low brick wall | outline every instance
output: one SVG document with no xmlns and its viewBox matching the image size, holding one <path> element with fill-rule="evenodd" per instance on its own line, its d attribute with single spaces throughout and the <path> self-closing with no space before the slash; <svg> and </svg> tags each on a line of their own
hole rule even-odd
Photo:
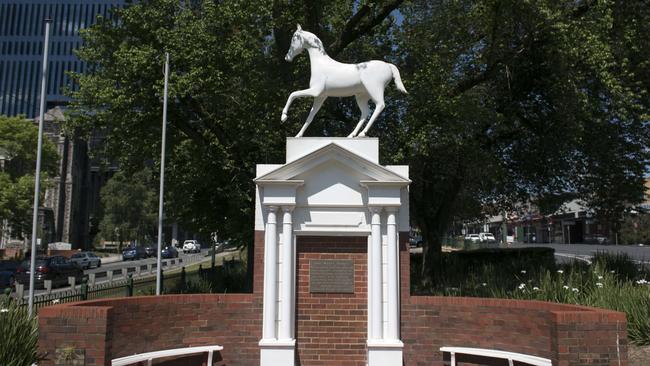
<svg viewBox="0 0 650 366">
<path fill-rule="evenodd" d="M 57 349 L 83 349 L 86 366 L 110 366 L 110 360 L 132 354 L 164 349 L 215 344 L 225 346 L 220 355 L 226 365 L 259 365 L 259 343 L 262 333 L 262 313 L 264 232 L 255 232 L 253 293 L 222 295 L 175 295 L 108 299 L 57 305 L 41 309 L 39 313 L 39 348 L 50 358 L 38 365 L 54 366 Z M 409 294 L 409 258 L 407 233 L 400 233 L 401 307 L 401 337 L 404 343 L 404 365 L 443 365 L 443 358 L 438 349 L 443 346 L 480 347 L 518 352 L 550 358 L 555 366 L 627 366 L 627 323 L 623 313 L 585 307 L 545 302 L 470 298 L 415 296 Z M 298 239 L 297 334 L 297 363 L 303 366 L 318 364 L 363 364 L 365 349 L 358 349 L 366 332 L 366 311 L 357 307 L 367 305 L 367 291 L 365 287 L 367 238 L 346 237 L 311 237 Z M 355 295 L 351 296 L 328 294 L 330 298 L 311 293 L 305 287 L 308 283 L 307 260 L 329 258 L 352 259 L 355 263 Z M 194 366 L 202 362 L 200 357 L 168 362 L 164 366 Z M 348 337 L 325 328 L 335 323 L 351 330 Z"/>
<path fill-rule="evenodd" d="M 38 365 L 55 365 L 56 349 L 72 348 L 85 350 L 85 366 L 109 365 L 112 359 L 138 353 L 174 348 L 217 344 L 225 346 L 221 356 L 227 365 L 255 365 L 259 363 L 259 353 L 258 342 L 261 337 L 262 323 L 262 304 L 250 294 L 233 294 L 229 295 L 176 295 L 122 298 L 56 305 L 41 309 L 39 313 L 39 349 L 47 353 L 48 359 Z"/>
<path fill-rule="evenodd" d="M 443 346 L 471 347 L 497 349 L 528 354 L 551 359 L 554 365 L 562 366 L 593 365 L 620 365 L 627 365 L 627 326 L 625 314 L 607 310 L 578 306 L 536 301 L 447 297 L 413 296 L 402 307 L 402 339 L 405 344 L 405 365 L 443 365 L 443 358 L 438 349 Z"/>
</svg>

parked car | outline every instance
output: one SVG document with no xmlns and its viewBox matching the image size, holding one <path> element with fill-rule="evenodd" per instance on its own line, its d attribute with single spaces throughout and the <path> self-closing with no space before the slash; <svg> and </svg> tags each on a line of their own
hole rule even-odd
<svg viewBox="0 0 650 366">
<path fill-rule="evenodd" d="M 488 232 L 482 232 L 484 233 L 479 233 L 479 238 L 480 242 L 485 243 L 496 243 L 496 239 L 492 233 Z"/>
<path fill-rule="evenodd" d="M 70 259 L 73 263 L 77 264 L 80 268 L 84 269 L 95 268 L 99 268 L 101 265 L 101 259 L 97 255 L 92 252 L 80 252 L 72 255 Z"/>
<path fill-rule="evenodd" d="M 161 257 L 164 258 L 177 258 L 179 255 L 178 250 L 173 246 L 168 246 L 164 248 L 163 248 L 161 253 Z"/>
<path fill-rule="evenodd" d="M 14 285 L 16 276 L 16 272 L 19 266 L 19 262 L 8 260 L 2 260 L 0 263 L 0 289 L 8 288 L 12 288 Z"/>
<path fill-rule="evenodd" d="M 65 286 L 68 284 L 68 277 L 75 277 L 76 281 L 80 283 L 83 278 L 83 270 L 69 259 L 62 256 L 53 256 L 49 257 L 37 257 L 36 261 L 34 281 L 35 281 L 35 288 L 44 288 L 44 280 L 52 280 L 52 287 Z M 26 258 L 17 269 L 16 278 L 16 282 L 22 284 L 27 288 L 29 287 L 30 275 L 30 268 L 31 260 Z"/>
<path fill-rule="evenodd" d="M 409 245 L 412 247 L 421 247 L 423 243 L 423 240 L 421 235 L 417 235 L 415 236 L 410 236 L 409 239 Z"/>
<path fill-rule="evenodd" d="M 201 251 L 201 246 L 198 242 L 197 240 L 185 240 L 183 244 L 183 245 L 182 249 L 184 253 L 197 253 Z"/>
<path fill-rule="evenodd" d="M 147 258 L 147 254 L 144 248 L 144 247 L 139 246 L 135 246 L 133 247 L 129 247 L 124 250 L 123 251 L 123 259 L 124 261 L 129 260 L 137 260 Z"/>
<path fill-rule="evenodd" d="M 151 257 L 156 256 L 156 254 L 157 244 L 149 244 L 144 247 L 145 252 L 147 256 L 147 257 Z"/>
<path fill-rule="evenodd" d="M 480 239 L 479 234 L 469 234 L 465 236 L 465 240 L 467 241 L 471 241 L 472 243 L 476 243 L 480 242 Z"/>
</svg>

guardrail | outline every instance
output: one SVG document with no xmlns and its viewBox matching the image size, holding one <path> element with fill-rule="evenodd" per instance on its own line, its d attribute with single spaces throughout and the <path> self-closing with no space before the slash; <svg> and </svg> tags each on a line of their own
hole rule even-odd
<svg viewBox="0 0 650 366">
<path fill-rule="evenodd" d="M 34 299 L 34 308 L 36 312 L 42 307 L 62 303 L 123 296 L 144 295 L 155 295 L 157 263 L 150 264 L 139 264 L 115 270 L 109 270 L 88 274 L 80 285 L 76 284 L 65 290 L 36 295 Z M 181 264 L 185 265 L 198 262 L 207 258 L 200 256 L 187 256 L 189 257 L 167 260 L 162 262 L 161 279 L 163 293 L 172 293 L 175 289 L 182 288 L 187 285 L 188 277 L 184 265 L 179 272 L 165 274 L 169 267 Z M 28 299 L 24 295 L 24 289 L 21 285 L 17 285 L 16 300 L 20 305 L 24 306 L 28 305 Z M 202 272 L 202 266 L 199 264 L 199 272 Z M 6 289 L 8 296 L 11 290 Z M 98 280 L 103 281 L 98 284 Z"/>
</svg>

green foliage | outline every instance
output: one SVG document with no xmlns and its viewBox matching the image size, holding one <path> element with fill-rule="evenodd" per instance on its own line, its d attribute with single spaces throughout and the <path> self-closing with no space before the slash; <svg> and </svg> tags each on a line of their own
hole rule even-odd
<svg viewBox="0 0 650 366">
<path fill-rule="evenodd" d="M 250 291 L 247 285 L 247 279 L 246 275 L 247 267 L 245 262 L 238 260 L 231 260 L 229 261 L 224 261 L 223 265 L 215 266 L 214 269 L 210 268 L 204 269 L 200 272 L 188 274 L 187 284 L 178 283 L 170 293 L 245 293 Z"/>
<path fill-rule="evenodd" d="M 5 162 L 5 170 L 0 170 L 0 221 L 4 219 L 8 220 L 14 234 L 20 237 L 24 233 L 31 232 L 31 225 L 34 194 L 34 177 L 37 155 L 36 149 L 38 137 L 38 127 L 30 120 L 18 117 L 10 117 L 0 116 L 0 153 L 11 159 Z M 42 149 L 41 174 L 41 194 L 44 194 L 48 184 L 48 176 L 56 175 L 58 154 L 55 145 L 44 135 Z"/>
<path fill-rule="evenodd" d="M 167 213 L 189 230 L 204 233 L 215 232 L 241 243 L 251 243 L 255 163 L 282 162 L 284 137 L 294 135 L 303 121 L 310 100 L 298 101 L 290 114 L 289 124 L 280 124 L 278 115 L 289 93 L 308 85 L 309 69 L 306 57 L 300 57 L 291 65 L 282 60 L 297 22 L 321 37 L 330 56 L 347 63 L 382 57 L 398 65 L 410 95 L 397 97 L 393 88 L 387 88 L 387 107 L 372 131 L 382 139 L 380 155 L 384 164 L 406 163 L 411 168 L 411 218 L 426 240 L 423 269 L 433 273 L 441 240 L 452 221 L 501 211 L 532 198 L 548 213 L 569 198 L 581 198 L 616 229 L 623 205 L 640 200 L 643 173 L 649 158 L 650 127 L 648 121 L 650 66 L 645 53 L 650 46 L 650 9 L 640 0 L 579 1 L 575 2 L 496 0 L 351 2 L 341 0 L 324 2 L 212 1 L 151 0 L 115 10 L 116 20 L 103 20 L 84 32 L 84 45 L 78 56 L 95 67 L 77 78 L 80 88 L 74 94 L 66 130 L 89 134 L 94 128 L 104 137 L 109 155 L 120 158 L 121 167 L 130 173 L 138 170 L 144 161 L 159 159 L 163 53 L 170 52 L 172 60 L 168 139 Z M 318 135 L 347 135 L 359 114 L 352 98 L 327 101 L 308 133 Z M 404 21 L 397 23 L 388 15 L 398 7 Z"/>
<path fill-rule="evenodd" d="M 6 366 L 29 366 L 42 360 L 43 356 L 38 353 L 38 323 L 36 317 L 29 317 L 26 306 L 20 306 L 8 296 L 0 296 L 0 333 L 3 337 L 0 337 L 0 364 Z"/>
<path fill-rule="evenodd" d="M 648 28 L 650 12 L 642 1 L 583 1 L 579 2 L 466 0 L 462 1 L 415 1 L 407 3 L 401 8 L 405 20 L 398 37 L 400 41 L 397 51 L 403 58 L 401 65 L 410 95 L 406 102 L 402 129 L 397 136 L 402 140 L 398 154 L 408 157 L 413 183 L 410 190 L 412 218 L 425 237 L 425 266 L 433 270 L 441 240 L 454 218 L 467 219 L 482 214 L 480 209 L 486 207 L 489 214 L 513 208 L 514 204 L 532 199 L 546 212 L 552 212 L 566 199 L 580 198 L 596 211 L 599 218 L 616 225 L 626 205 L 641 200 L 643 175 L 649 158 L 650 129 L 648 124 L 650 69 L 647 59 L 638 48 L 649 48 Z"/>
<path fill-rule="evenodd" d="M 487 297 L 548 301 L 605 308 L 625 312 L 628 320 L 628 334 L 632 343 L 640 345 L 650 345 L 650 272 L 647 267 L 640 267 L 624 255 L 600 253 L 594 257 L 593 264 L 577 262 L 556 266 L 548 264 L 540 265 L 534 261 L 520 260 L 525 256 L 511 257 L 512 264 L 502 263 L 495 264 L 489 256 L 483 258 L 470 252 L 469 264 L 459 258 L 465 258 L 467 254 L 462 255 L 452 262 L 449 257 L 443 262 L 444 268 L 431 284 L 424 284 L 420 279 L 417 266 L 421 263 L 421 256 L 412 257 L 412 286 L 415 293 L 454 296 Z"/>
<path fill-rule="evenodd" d="M 157 193 L 155 189 L 155 181 L 149 169 L 145 169 L 129 176 L 123 170 L 115 174 L 102 189 L 100 194 L 103 212 L 103 216 L 99 226 L 100 236 L 108 240 L 126 242 L 137 240 L 141 242 L 148 237 L 153 237 L 155 232 L 157 219 Z"/>
<path fill-rule="evenodd" d="M 107 155 L 119 158 L 121 168 L 130 173 L 138 170 L 145 160 L 159 160 L 163 83 L 161 71 L 164 51 L 171 54 L 170 95 L 166 184 L 166 213 L 187 229 L 204 234 L 215 232 L 238 243 L 252 243 L 253 201 L 255 164 L 280 162 L 284 155 L 284 137 L 296 134 L 307 111 L 307 101 L 298 102 L 293 109 L 288 123 L 280 124 L 280 110 L 290 92 L 308 85 L 309 69 L 307 58 L 303 56 L 290 65 L 283 59 L 297 22 L 320 35 L 334 56 L 374 27 L 386 29 L 384 8 L 400 2 L 388 1 L 381 5 L 354 4 L 343 0 L 302 5 L 279 2 L 237 0 L 224 2 L 204 1 L 181 2 L 170 0 L 153 0 L 129 5 L 113 14 L 119 21 L 105 19 L 83 32 L 84 45 L 78 53 L 80 58 L 96 66 L 82 75 L 75 75 L 81 88 L 72 94 L 71 114 L 66 123 L 66 130 L 88 135 L 94 129 L 104 136 Z M 319 135 L 322 128 L 334 133 L 352 128 L 351 101 L 326 104 L 310 132 Z M 348 62 L 364 61 L 369 55 L 353 54 L 340 53 Z M 364 11 L 353 26 L 346 27 L 355 9 Z M 382 41 L 381 52 L 388 53 L 391 45 Z"/>
<path fill-rule="evenodd" d="M 622 244 L 633 244 L 631 245 L 641 244 L 650 245 L 650 213 L 641 213 L 637 214 L 631 214 L 626 216 L 621 225 L 620 236 Z"/>
</svg>

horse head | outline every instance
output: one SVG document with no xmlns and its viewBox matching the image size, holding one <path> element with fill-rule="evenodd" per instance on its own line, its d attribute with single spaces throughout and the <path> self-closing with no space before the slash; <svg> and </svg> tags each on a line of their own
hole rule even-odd
<svg viewBox="0 0 650 366">
<path fill-rule="evenodd" d="M 290 62 L 306 48 L 314 48 L 319 50 L 323 54 L 325 54 L 324 48 L 321 41 L 317 36 L 312 33 L 302 30 L 301 26 L 298 23 L 297 29 L 294 33 L 292 38 L 290 47 L 285 57 L 286 61 Z"/>
</svg>

